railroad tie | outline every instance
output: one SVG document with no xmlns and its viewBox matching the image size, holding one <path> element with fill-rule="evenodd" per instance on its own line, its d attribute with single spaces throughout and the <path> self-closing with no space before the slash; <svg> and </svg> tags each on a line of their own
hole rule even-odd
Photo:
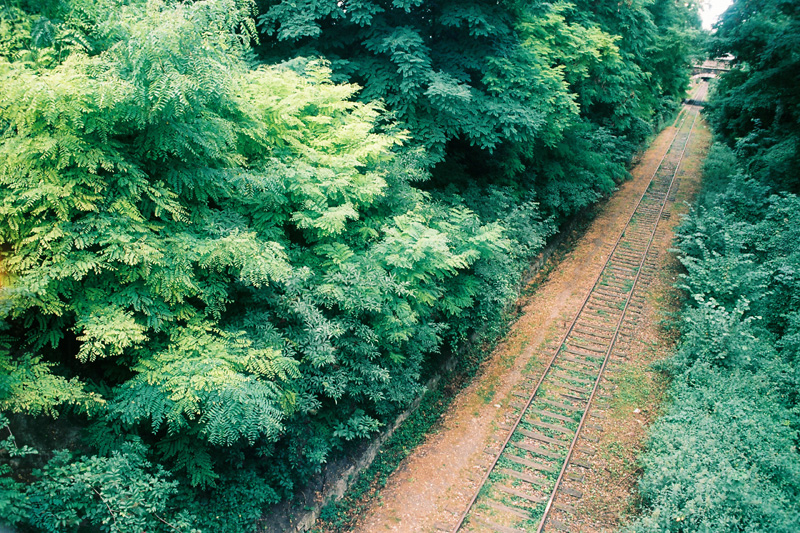
<svg viewBox="0 0 800 533">
<path fill-rule="evenodd" d="M 568 446 L 569 442 L 557 439 L 552 438 L 542 434 L 531 431 L 526 430 L 522 428 L 518 428 L 517 432 L 532 439 L 551 444 L 562 446 Z"/>
<path fill-rule="evenodd" d="M 512 393 L 526 403 L 517 401 L 510 404 L 527 411 L 518 415 L 505 441 L 510 445 L 503 454 L 498 454 L 489 469 L 517 480 L 506 485 L 488 481 L 493 490 L 516 499 L 515 508 L 498 502 L 478 500 L 480 492 L 476 492 L 456 529 L 466 520 L 478 522 L 499 533 L 521 533 L 520 529 L 503 525 L 514 517 L 533 519 L 524 503 L 553 502 L 540 519 L 537 531 L 554 529 L 569 531 L 566 524 L 549 515 L 550 510 L 573 512 L 573 508 L 557 499 L 559 495 L 580 499 L 584 493 L 566 484 L 583 482 L 590 463 L 584 459 L 597 453 L 584 442 L 600 442 L 592 431 L 603 431 L 603 426 L 588 419 L 605 419 L 604 415 L 595 411 L 613 397 L 608 393 L 609 385 L 603 375 L 612 359 L 627 354 L 637 329 L 637 321 L 648 305 L 642 291 L 658 271 L 652 244 L 659 233 L 659 221 L 670 216 L 668 201 L 674 197 L 679 165 L 697 119 L 698 109 L 684 105 L 680 123 L 668 149 L 646 188 L 621 234 L 609 247 L 602 269 L 572 322 L 565 320 L 561 344 L 549 343 L 546 348 L 555 352 L 537 382 L 529 379 L 530 391 Z M 480 514 L 480 510 L 470 511 L 477 500 L 506 516 L 503 524 L 495 523 Z M 501 467 L 497 461 L 503 456 L 524 471 Z M 540 472 L 560 472 L 554 487 Z M 591 431 L 576 434 L 573 424 Z M 544 433 L 527 428 L 540 428 Z M 581 455 L 574 458 L 573 450 Z M 579 415 L 582 423 L 576 424 Z"/>
<path fill-rule="evenodd" d="M 581 407 L 566 403 L 553 401 L 554 400 L 544 399 L 543 402 L 549 405 L 570 411 L 576 412 L 577 411 L 581 411 L 584 409 Z"/>
<path fill-rule="evenodd" d="M 522 466 L 536 470 L 551 473 L 557 473 L 557 471 L 554 467 L 547 465 L 528 460 L 524 458 L 508 453 L 503 455 L 505 458 Z"/>
<path fill-rule="evenodd" d="M 527 500 L 534 503 L 543 503 L 547 501 L 546 498 L 530 495 L 514 488 L 503 485 L 499 485 L 495 488 L 500 491 L 508 494 L 514 496 Z"/>
<path fill-rule="evenodd" d="M 489 506 L 501 512 L 513 515 L 524 520 L 528 520 L 532 518 L 531 513 L 517 508 L 515 508 L 489 500 L 485 503 Z"/>
<path fill-rule="evenodd" d="M 547 484 L 545 480 L 539 479 L 527 474 L 510 469 L 506 468 L 500 468 L 499 473 L 507 475 L 529 483 L 543 487 Z"/>
<path fill-rule="evenodd" d="M 558 520 L 553 518 L 549 518 L 546 523 L 553 526 L 556 530 L 562 531 L 569 532 L 570 530 L 567 525 L 562 522 Z"/>
<path fill-rule="evenodd" d="M 477 521 L 499 533 L 527 533 L 523 530 L 512 528 L 498 524 L 490 520 L 479 515 L 477 515 L 473 518 Z"/>
<path fill-rule="evenodd" d="M 561 492 L 570 496 L 577 497 L 575 498 L 580 498 L 584 495 L 583 494 L 582 492 L 571 488 L 571 487 L 561 485 L 558 489 Z"/>
<path fill-rule="evenodd" d="M 531 408 L 528 413 L 535 413 L 541 416 L 547 417 L 566 422 L 573 423 L 576 421 L 571 418 L 548 411 Z"/>
<path fill-rule="evenodd" d="M 570 464 L 573 465 L 583 468 L 587 469 L 591 469 L 591 464 L 586 461 L 580 459 L 576 459 L 573 458 L 570 460 Z"/>
<path fill-rule="evenodd" d="M 555 459 L 560 459 L 562 456 L 562 454 L 556 453 L 544 448 L 537 446 L 528 444 L 522 441 L 513 441 L 508 444 L 515 447 L 519 448 L 538 455 Z"/>
<path fill-rule="evenodd" d="M 536 419 L 526 418 L 524 421 L 530 424 L 542 428 L 549 429 L 553 431 L 569 435 L 574 434 L 574 430 L 567 427 L 556 424 L 550 424 Z"/>
</svg>

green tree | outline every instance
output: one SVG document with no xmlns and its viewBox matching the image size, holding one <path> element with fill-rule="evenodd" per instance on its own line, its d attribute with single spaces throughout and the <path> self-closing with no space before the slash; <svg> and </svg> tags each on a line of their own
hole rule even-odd
<svg viewBox="0 0 800 533">
<path fill-rule="evenodd" d="M 352 102 L 357 86 L 332 83 L 329 69 L 320 62 L 298 61 L 278 67 L 249 68 L 245 61 L 247 19 L 233 2 L 119 5 L 113 2 L 93 7 L 92 50 L 74 50 L 61 60 L 36 56 L 2 64 L 2 165 L 0 169 L 3 263 L 10 280 L 2 289 L 2 314 L 6 331 L 0 362 L 6 372 L 0 382 L 0 405 L 7 411 L 57 416 L 62 407 L 92 420 L 92 442 L 105 458 L 135 434 L 145 440 L 153 457 L 198 488 L 236 482 L 242 456 L 271 455 L 273 488 L 260 490 L 269 504 L 291 486 L 293 477 L 318 469 L 331 449 L 376 431 L 382 418 L 407 404 L 420 390 L 419 375 L 423 357 L 439 348 L 445 320 L 471 305 L 477 287 L 467 271 L 480 257 L 503 252 L 508 245 L 498 224 L 484 225 L 469 209 L 441 206 L 408 184 L 421 172 L 411 151 L 398 160 L 392 150 L 407 136 L 384 118 L 380 105 Z"/>
<path fill-rule="evenodd" d="M 751 174 L 777 190 L 799 191 L 800 184 L 795 170 L 800 162 L 800 110 L 800 97 L 796 88 L 800 72 L 800 64 L 796 52 L 800 44 L 800 9 L 795 2 L 784 0 L 736 0 L 724 14 L 710 43 L 711 53 L 717 56 L 728 54 L 733 55 L 732 70 L 722 76 L 717 87 L 710 114 L 716 130 L 729 145 L 736 147 Z"/>
</svg>

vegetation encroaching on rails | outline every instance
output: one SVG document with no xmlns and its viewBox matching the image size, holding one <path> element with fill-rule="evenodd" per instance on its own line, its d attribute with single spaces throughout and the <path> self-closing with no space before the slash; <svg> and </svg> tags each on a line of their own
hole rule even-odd
<svg viewBox="0 0 800 533">
<path fill-rule="evenodd" d="M 640 487 L 645 513 L 626 529 L 631 532 L 696 531 L 733 532 L 749 531 L 800 532 L 800 255 L 800 208 L 797 148 L 800 144 L 796 83 L 792 81 L 800 70 L 796 49 L 800 38 L 800 15 L 796 3 L 777 1 L 737 1 L 727 13 L 717 34 L 716 50 L 732 53 L 738 60 L 735 69 L 721 79 L 710 106 L 710 119 L 724 141 L 713 146 L 705 166 L 705 191 L 680 230 L 677 244 L 685 270 L 682 285 L 690 296 L 683 314 L 683 332 L 677 353 L 667 366 L 674 377 L 672 391 L 673 403 L 665 417 L 654 426 L 644 463 L 645 471 Z"/>
<path fill-rule="evenodd" d="M 800 255 L 797 251 L 800 199 L 792 195 L 771 195 L 763 184 L 738 172 L 735 157 L 728 148 L 718 144 L 711 149 L 706 167 L 707 189 L 697 208 L 680 228 L 678 247 L 687 270 L 682 283 L 691 296 L 683 315 L 682 339 L 676 354 L 667 367 L 674 377 L 672 388 L 673 405 L 653 429 L 644 462 L 645 474 L 639 486 L 647 513 L 632 526 L 630 531 L 797 531 L 800 527 L 800 458 L 797 451 L 800 404 L 800 314 L 796 311 L 800 298 L 800 284 L 795 273 L 800 271 Z"/>
<path fill-rule="evenodd" d="M 419 406 L 386 441 L 374 461 L 363 471 L 341 500 L 329 502 L 321 511 L 319 519 L 311 532 L 318 533 L 325 531 L 344 532 L 351 531 L 364 511 L 372 504 L 374 498 L 380 498 L 380 492 L 387 484 L 390 476 L 398 467 L 402 461 L 436 429 L 442 415 L 446 412 L 459 389 L 476 375 L 483 360 L 481 354 L 491 352 L 496 343 L 504 336 L 516 315 L 508 312 L 502 324 L 506 328 L 493 331 L 482 344 L 470 347 L 458 360 L 454 369 L 442 375 L 442 385 L 433 390 L 426 392 Z M 548 277 L 563 257 L 576 243 L 576 237 L 582 233 L 598 208 L 598 204 L 576 219 L 575 227 L 566 235 L 568 239 L 560 243 L 531 281 L 525 284 L 520 297 L 532 294 Z M 483 401 L 490 401 L 488 392 Z"/>
<path fill-rule="evenodd" d="M 667 0 L 623 3 L 614 1 L 310 0 L 5 0 L 0 7 L 0 254 L 3 271 L 0 307 L 0 522 L 36 531 L 252 531 L 266 506 L 288 497 L 333 455 L 370 436 L 417 397 L 437 356 L 497 322 L 519 291 L 520 274 L 563 220 L 615 188 L 634 149 L 676 106 L 686 87 L 689 48 L 698 22 L 694 4 Z"/>
</svg>

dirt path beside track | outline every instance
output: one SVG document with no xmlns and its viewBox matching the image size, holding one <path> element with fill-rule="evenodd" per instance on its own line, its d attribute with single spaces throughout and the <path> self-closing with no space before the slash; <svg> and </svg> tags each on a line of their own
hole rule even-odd
<svg viewBox="0 0 800 533">
<path fill-rule="evenodd" d="M 491 462 L 491 457 L 483 451 L 497 440 L 502 440 L 504 431 L 498 428 L 512 419 L 512 391 L 524 379 L 537 378 L 552 350 L 547 347 L 561 336 L 585 297 L 657 166 L 675 132 L 674 127 L 668 127 L 656 138 L 633 171 L 633 179 L 623 184 L 601 209 L 595 219 L 570 251 L 537 290 L 523 302 L 523 312 L 506 337 L 487 358 L 473 382 L 459 393 L 442 419 L 437 430 L 403 462 L 353 530 L 360 533 L 388 531 L 409 532 L 432 532 L 445 530 L 463 510 L 481 478 L 480 466 Z M 611 368 L 617 390 L 609 404 L 609 416 L 614 422 L 602 436 L 599 446 L 604 450 L 586 481 L 585 502 L 578 511 L 583 531 L 610 531 L 619 524 L 620 516 L 629 507 L 636 477 L 635 452 L 641 448 L 645 426 L 653 419 L 664 388 L 663 379 L 647 368 L 648 363 L 668 352 L 670 339 L 659 326 L 659 308 L 677 305 L 678 298 L 671 286 L 676 267 L 674 259 L 667 252 L 683 201 L 691 199 L 698 186 L 700 165 L 711 136 L 703 123 L 688 148 L 686 161 L 679 172 L 680 184 L 672 217 L 665 221 L 656 241 L 664 267 L 661 275 L 650 287 L 651 296 L 634 345 L 636 356 Z"/>
</svg>

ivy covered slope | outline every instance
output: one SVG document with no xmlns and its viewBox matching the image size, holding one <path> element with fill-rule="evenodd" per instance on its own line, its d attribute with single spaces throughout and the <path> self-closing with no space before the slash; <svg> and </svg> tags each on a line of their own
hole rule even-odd
<svg viewBox="0 0 800 533">
<path fill-rule="evenodd" d="M 336 79 L 353 81 L 365 87 L 360 97 L 368 101 L 379 97 L 410 131 L 413 143 L 424 146 L 434 167 L 434 186 L 444 190 L 455 185 L 460 193 L 475 187 L 485 197 L 485 187 L 499 187 L 521 199 L 536 198 L 546 216 L 564 217 L 593 202 L 623 177 L 632 149 L 650 132 L 659 119 L 673 110 L 685 91 L 688 57 L 699 22 L 695 3 L 669 0 L 621 2 L 614 1 L 468 0 L 356 0 L 344 2 L 336 0 L 259 0 L 258 26 L 262 33 L 259 56 L 276 60 L 291 56 L 324 56 L 330 60 Z"/>
<path fill-rule="evenodd" d="M 692 7 L 670 1 L 626 4 L 622 12 L 601 5 L 427 2 L 311 2 L 299 11 L 291 4 L 247 1 L 16 0 L 0 6 L 0 503 L 0 524 L 35 531 L 252 531 L 266 506 L 284 498 L 350 443 L 371 435 L 421 392 L 422 369 L 445 344 L 455 345 L 500 315 L 516 293 L 521 272 L 564 217 L 592 202 L 623 178 L 626 156 L 682 91 L 680 60 L 647 71 L 645 62 L 686 49 L 666 51 L 670 38 L 690 32 Z"/>
<path fill-rule="evenodd" d="M 773 68 L 761 62 L 783 46 L 788 35 L 798 35 L 798 11 L 787 2 L 736 2 L 726 15 L 717 36 L 726 44 L 734 33 L 740 40 L 725 50 L 738 57 L 738 66 L 722 79 L 712 99 L 712 122 L 734 148 L 721 143 L 713 145 L 705 166 L 705 190 L 697 205 L 680 229 L 677 244 L 686 273 L 681 284 L 691 297 L 683 312 L 682 338 L 675 358 L 666 366 L 674 376 L 671 406 L 652 431 L 640 487 L 645 513 L 627 529 L 632 532 L 693 531 L 736 532 L 752 531 L 795 532 L 800 530 L 800 275 L 800 200 L 795 193 L 799 182 L 796 168 L 784 173 L 800 138 L 796 128 L 780 126 L 788 118 L 779 114 L 763 122 L 751 116 L 750 131 L 738 139 L 730 134 L 745 126 L 740 115 L 731 113 L 731 105 L 764 118 L 797 95 Z M 797 54 L 780 60 L 787 73 L 798 72 Z M 767 36 L 763 23 L 772 26 Z"/>
</svg>

